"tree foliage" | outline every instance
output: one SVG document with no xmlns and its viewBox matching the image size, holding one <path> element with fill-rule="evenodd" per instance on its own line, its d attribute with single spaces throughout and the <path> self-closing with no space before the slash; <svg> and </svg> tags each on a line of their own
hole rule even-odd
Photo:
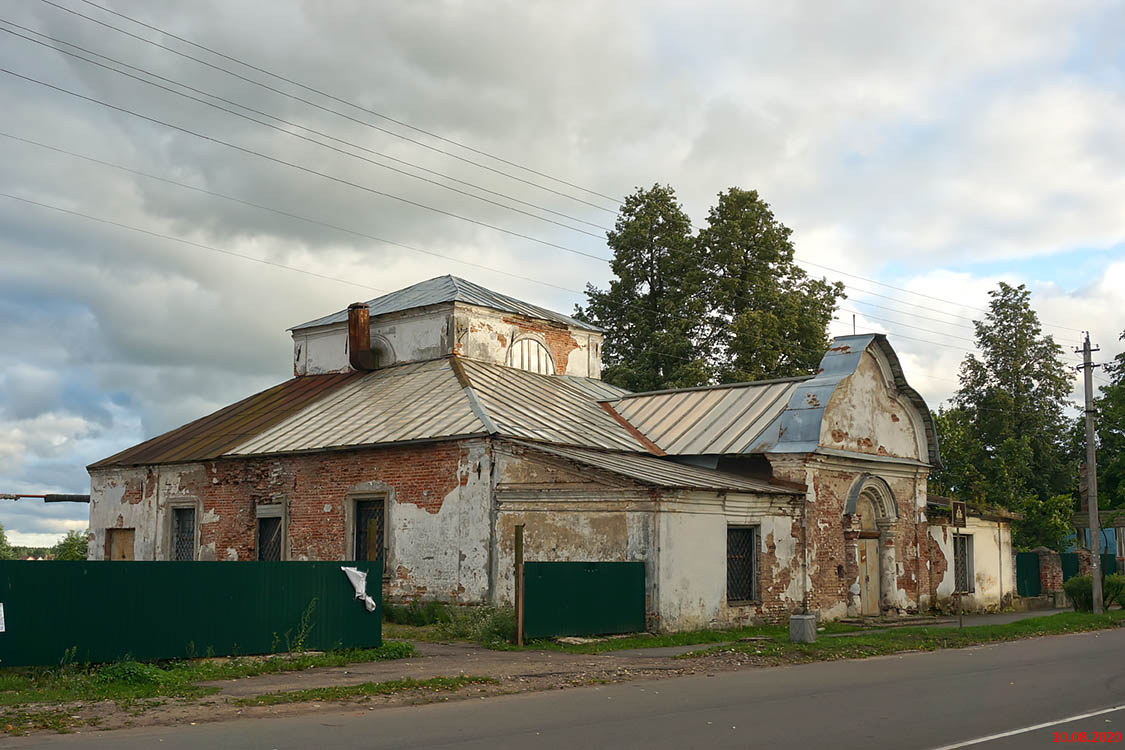
<svg viewBox="0 0 1125 750">
<path fill-rule="evenodd" d="M 51 548 L 50 552 L 55 560 L 74 561 L 87 559 L 88 538 L 86 533 L 82 533 L 72 530 Z"/>
<path fill-rule="evenodd" d="M 937 412 L 936 421 L 945 467 L 934 475 L 935 484 L 948 494 L 968 500 L 998 505 L 1023 514 L 1025 519 L 1015 525 L 1015 541 L 1020 547 L 1046 546 L 1058 549 L 1069 526 L 1076 466 L 1067 454 L 1065 409 L 1071 384 L 1071 373 L 1061 359 L 1062 348 L 1043 332 L 1026 287 L 1002 283 L 991 294 L 989 309 L 983 320 L 974 322 L 980 357 L 970 353 L 961 366 L 960 388 L 953 399 L 952 408 Z"/>
<path fill-rule="evenodd" d="M 1095 400 L 1098 490 L 1099 508 L 1121 512 L 1125 512 L 1125 352 L 1117 355 L 1104 369 L 1110 380 L 1110 384 L 1103 387 L 1100 394 Z M 1076 447 L 1080 460 L 1085 461 L 1085 433 L 1084 416 L 1077 419 L 1076 432 L 1079 437 Z M 1124 331 L 1119 340 L 1125 340 Z"/>
<path fill-rule="evenodd" d="M 710 210 L 706 225 L 697 235 L 670 187 L 657 185 L 629 196 L 607 241 L 614 252 L 612 267 L 615 277 L 606 291 L 587 285 L 587 306 L 576 310 L 577 317 L 605 328 L 603 379 L 631 390 L 650 390 L 798 375 L 814 370 L 828 345 L 827 327 L 844 285 L 811 278 L 795 264 L 791 230 L 779 221 L 756 191 L 733 188 L 719 194 L 717 204 Z"/>
<path fill-rule="evenodd" d="M 0 525 L 0 560 L 8 560 L 15 559 L 15 553 L 8 541 L 2 525 Z"/>
</svg>

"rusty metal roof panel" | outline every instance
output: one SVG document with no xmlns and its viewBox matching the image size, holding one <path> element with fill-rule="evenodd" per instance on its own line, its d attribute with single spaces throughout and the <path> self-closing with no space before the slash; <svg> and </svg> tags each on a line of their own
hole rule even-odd
<svg viewBox="0 0 1125 750">
<path fill-rule="evenodd" d="M 447 358 L 373 371 L 339 389 L 258 435 L 232 448 L 227 455 L 244 455 L 294 452 L 443 438 L 489 432 L 475 413 Z"/>
<path fill-rule="evenodd" d="M 446 275 L 424 281 L 371 300 L 367 304 L 372 317 L 379 315 L 438 304 L 458 302 L 526 316 L 531 318 L 544 319 L 588 330 L 601 332 L 600 328 L 565 315 L 490 290 L 468 281 L 451 275 Z M 347 309 L 295 326 L 290 330 L 296 330 L 345 322 L 347 318 Z"/>
<path fill-rule="evenodd" d="M 797 495 L 804 494 L 794 488 L 772 485 L 768 481 L 749 478 L 736 474 L 682 464 L 671 459 L 638 453 L 609 452 L 578 448 L 536 444 L 523 441 L 511 441 L 522 447 L 567 459 L 633 479 L 647 484 L 668 488 L 697 489 L 748 492 L 752 493 Z"/>
<path fill-rule="evenodd" d="M 483 409 L 488 413 L 498 433 L 504 436 L 561 444 L 616 450 L 644 451 L 645 447 L 622 425 L 601 407 L 588 391 L 559 376 L 542 375 L 500 365 L 463 359 L 464 370 Z"/>
<path fill-rule="evenodd" d="M 195 461 L 216 458 L 248 438 L 270 428 L 312 402 L 358 378 L 358 373 L 302 376 L 275 386 L 169 432 L 165 433 L 90 465 L 90 469 L 124 466 Z"/>
<path fill-rule="evenodd" d="M 606 401 L 615 400 L 631 394 L 629 391 L 596 378 L 570 375 L 559 375 L 558 377 L 588 393 L 592 397 L 599 401 Z"/>
<path fill-rule="evenodd" d="M 789 378 L 780 380 L 629 395 L 609 403 L 617 412 L 643 435 L 669 455 L 737 454 L 747 452 L 766 429 L 786 408 L 794 390 L 809 378 Z"/>
</svg>

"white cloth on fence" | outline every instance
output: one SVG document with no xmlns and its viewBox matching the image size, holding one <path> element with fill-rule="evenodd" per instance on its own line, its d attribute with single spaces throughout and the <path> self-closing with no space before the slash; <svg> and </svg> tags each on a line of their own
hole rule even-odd
<svg viewBox="0 0 1125 750">
<path fill-rule="evenodd" d="M 366 593 L 366 587 L 367 573 L 354 567 L 346 567 L 342 566 L 341 569 L 346 575 L 355 590 L 356 598 L 364 602 L 367 611 L 374 612 L 377 607 L 375 600 Z"/>
</svg>

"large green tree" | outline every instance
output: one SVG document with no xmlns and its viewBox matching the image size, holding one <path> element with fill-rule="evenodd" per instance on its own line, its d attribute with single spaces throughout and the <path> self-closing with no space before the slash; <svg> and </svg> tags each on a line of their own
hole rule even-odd
<svg viewBox="0 0 1125 750">
<path fill-rule="evenodd" d="M 576 316 L 605 329 L 602 379 L 633 391 L 696 386 L 707 382 L 706 366 L 699 343 L 705 312 L 702 294 L 703 272 L 696 256 L 691 223 L 670 186 L 655 185 L 648 190 L 639 190 L 625 200 L 614 229 L 607 234 L 608 245 L 615 253 L 610 266 L 615 276 L 606 291 L 587 284 L 587 306 L 576 308 Z"/>
<path fill-rule="evenodd" d="M 975 321 L 976 341 L 981 356 L 970 354 L 961 365 L 960 386 L 950 409 L 939 411 L 936 419 L 945 467 L 934 475 L 935 485 L 948 494 L 964 499 L 999 505 L 1023 514 L 1026 520 L 1016 524 L 1016 544 L 1026 548 L 1041 545 L 1059 548 L 1068 530 L 1073 503 L 1069 496 L 1074 484 L 1075 463 L 1068 458 L 1066 410 L 1073 372 L 1062 361 L 1062 348 L 1044 332 L 1030 303 L 1030 293 L 1023 285 L 1013 286 L 1002 282 L 991 294 L 990 306 L 983 320 Z"/>
<path fill-rule="evenodd" d="M 587 285 L 587 306 L 577 308 L 575 315 L 606 329 L 603 379 L 631 390 L 652 390 L 798 375 L 814 370 L 828 345 L 827 326 L 844 285 L 810 278 L 795 264 L 791 230 L 779 222 L 757 192 L 733 188 L 720 194 L 704 228 L 697 235 L 670 187 L 657 185 L 628 197 L 607 242 L 614 252 L 612 267 L 615 277 L 606 291 Z"/>
<path fill-rule="evenodd" d="M 844 285 L 810 277 L 795 263 L 791 229 L 776 219 L 769 205 L 754 191 L 734 187 L 718 195 L 718 203 L 710 209 L 707 224 L 697 236 L 698 253 L 705 270 L 709 318 L 706 340 L 713 378 L 719 382 L 735 382 L 806 374 L 817 367 L 828 345 L 827 328 L 839 298 L 843 296 Z"/>
<path fill-rule="evenodd" d="M 1109 523 L 1120 513 L 1125 513 L 1125 351 L 1104 366 L 1104 372 L 1110 382 L 1102 386 L 1100 392 L 1095 399 L 1095 436 L 1097 452 L 1098 488 L 1099 508 L 1109 512 L 1102 514 L 1102 524 Z M 1071 450 L 1075 463 L 1084 463 L 1086 459 L 1085 417 L 1081 414 L 1076 417 L 1073 428 Z M 1125 331 L 1119 339 L 1125 340 Z"/>
<path fill-rule="evenodd" d="M 79 561 L 87 559 L 88 551 L 88 539 L 87 534 L 71 530 L 51 548 L 50 552 L 55 560 L 68 561 Z"/>
<path fill-rule="evenodd" d="M 15 559 L 15 553 L 8 541 L 2 525 L 0 525 L 0 560 L 8 560 Z"/>
</svg>

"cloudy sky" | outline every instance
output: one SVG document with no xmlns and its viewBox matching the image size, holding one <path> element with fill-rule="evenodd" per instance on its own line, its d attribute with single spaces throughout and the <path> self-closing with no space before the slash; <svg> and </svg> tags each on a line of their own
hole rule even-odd
<svg viewBox="0 0 1125 750">
<path fill-rule="evenodd" d="M 158 4 L 129 0 L 88 0 L 23 0 L 0 11 L 0 332 L 0 492 L 88 492 L 87 464 L 289 377 L 292 368 L 287 327 L 423 279 L 447 273 L 568 313 L 586 283 L 606 284 L 604 228 L 613 225 L 615 199 L 653 182 L 671 183 L 698 224 L 719 191 L 734 185 L 758 189 L 788 226 L 808 271 L 847 282 L 849 297 L 832 332 L 886 331 L 903 358 L 908 378 L 935 407 L 955 390 L 958 364 L 973 345 L 971 324 L 999 279 L 1028 285 L 1045 328 L 1070 351 L 1086 328 L 1107 357 L 1120 350 L 1125 311 L 1125 7 L 1117 2 L 602 3 L 373 3 L 366 0 L 203 0 Z M 68 529 L 85 529 L 83 507 L 0 500 L 0 520 L 14 544 L 49 544 Z M 60 52 L 59 48 L 128 72 L 134 79 Z"/>
</svg>

